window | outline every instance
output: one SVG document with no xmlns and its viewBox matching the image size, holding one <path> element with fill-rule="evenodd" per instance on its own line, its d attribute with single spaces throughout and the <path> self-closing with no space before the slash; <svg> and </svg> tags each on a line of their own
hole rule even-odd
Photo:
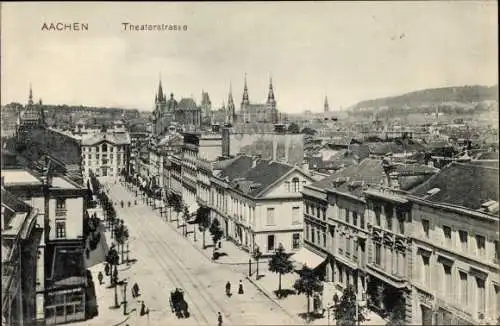
<svg viewBox="0 0 500 326">
<path fill-rule="evenodd" d="M 403 212 L 399 212 L 396 214 L 398 214 L 397 218 L 398 220 L 399 232 L 400 234 L 404 234 L 405 230 L 405 220 L 406 214 Z"/>
<path fill-rule="evenodd" d="M 376 226 L 381 226 L 381 218 L 380 213 L 381 215 L 381 210 L 379 206 L 374 206 L 375 220 L 376 218 L 375 222 Z"/>
<path fill-rule="evenodd" d="M 66 228 L 65 221 L 56 221 L 56 238 L 66 238 Z"/>
<path fill-rule="evenodd" d="M 496 240 L 495 239 L 494 245 L 495 243 L 494 263 L 495 262 L 497 263 L 500 259 L 500 241 Z"/>
<path fill-rule="evenodd" d="M 273 235 L 268 235 L 267 242 L 267 251 L 274 251 L 275 245 L 275 236 Z"/>
<path fill-rule="evenodd" d="M 357 212 L 353 211 L 352 216 L 352 224 L 355 226 L 359 226 L 357 225 L 358 223 L 358 216 Z"/>
<path fill-rule="evenodd" d="M 315 228 L 313 227 L 311 227 L 311 242 L 314 243 L 315 243 Z"/>
<path fill-rule="evenodd" d="M 485 281 L 483 278 L 477 277 L 476 276 L 477 294 L 477 310 L 480 314 L 485 312 L 486 302 Z"/>
<path fill-rule="evenodd" d="M 422 225 L 423 231 L 425 235 L 426 238 L 429 238 L 429 220 L 425 219 L 422 219 Z"/>
<path fill-rule="evenodd" d="M 358 241 L 359 240 L 355 239 L 353 241 L 353 256 L 356 260 L 357 259 L 358 253 Z"/>
<path fill-rule="evenodd" d="M 345 220 L 348 224 L 349 222 L 349 210 L 347 209 L 344 210 L 345 214 Z"/>
<path fill-rule="evenodd" d="M 274 214 L 274 208 L 267 208 L 267 225 L 275 225 Z"/>
<path fill-rule="evenodd" d="M 324 222 L 326 219 L 326 208 L 323 208 L 322 211 L 323 217 L 322 215 Z"/>
<path fill-rule="evenodd" d="M 103 152 L 107 152 L 108 148 L 107 150 L 107 145 L 105 142 L 102 146 L 102 150 Z"/>
<path fill-rule="evenodd" d="M 318 229 L 316 229 L 317 241 L 319 245 L 321 242 L 320 234 L 320 230 Z"/>
<path fill-rule="evenodd" d="M 485 237 L 480 235 L 476 235 L 476 242 L 477 254 L 481 256 L 484 256 L 485 252 Z"/>
<path fill-rule="evenodd" d="M 326 232 L 324 231 L 322 232 L 323 240 L 323 247 L 326 247 Z"/>
<path fill-rule="evenodd" d="M 364 229 L 365 227 L 365 219 L 364 214 L 361 214 L 360 217 L 360 228 Z"/>
<path fill-rule="evenodd" d="M 300 246 L 300 233 L 294 233 L 292 236 L 292 248 L 294 249 L 298 249 Z"/>
<path fill-rule="evenodd" d="M 346 242 L 345 250 L 347 258 L 348 257 L 350 257 L 351 248 L 350 247 L 351 241 L 350 237 L 346 236 L 345 238 Z"/>
<path fill-rule="evenodd" d="M 468 286 L 467 281 L 468 283 L 467 277 L 467 273 L 463 272 L 464 271 L 459 271 L 460 285 L 460 290 L 459 288 L 460 294 L 460 303 L 464 305 L 467 305 L 468 301 Z"/>
<path fill-rule="evenodd" d="M 445 297 L 449 297 L 453 296 L 454 291 L 453 293 L 452 276 L 452 268 L 451 266 L 447 264 L 443 264 L 444 278 L 442 285 L 443 285 L 443 296 Z"/>
<path fill-rule="evenodd" d="M 393 224 L 392 215 L 387 214 L 386 217 L 387 225 L 387 229 L 392 231 Z"/>
<path fill-rule="evenodd" d="M 443 226 L 443 233 L 445 240 L 445 244 L 447 245 L 451 245 L 451 227 L 444 225 Z"/>
<path fill-rule="evenodd" d="M 292 210 L 292 223 L 293 225 L 300 224 L 300 207 L 293 207 Z"/>
<path fill-rule="evenodd" d="M 305 204 L 306 208 L 306 214 L 309 214 L 309 207 L 310 207 L 308 203 Z"/>
<path fill-rule="evenodd" d="M 286 181 L 288 182 L 285 182 L 285 189 L 286 187 L 287 192 L 290 192 L 290 182 Z"/>
<path fill-rule="evenodd" d="M 307 240 L 309 240 L 310 236 L 309 237 L 310 232 L 310 228 L 308 224 L 306 224 L 306 235 L 305 235 Z"/>
<path fill-rule="evenodd" d="M 96 158 L 98 161 L 100 157 L 99 154 L 96 154 Z"/>
<path fill-rule="evenodd" d="M 422 278 L 421 280 L 424 285 L 428 286 L 430 282 L 430 257 L 424 254 L 422 256 L 421 254 L 422 262 Z"/>
<path fill-rule="evenodd" d="M 300 183 L 299 182 L 299 178 L 296 177 L 292 179 L 292 184 L 293 192 L 299 192 Z"/>
<path fill-rule="evenodd" d="M 379 243 L 375 243 L 375 264 L 379 266 L 381 265 L 381 244 Z"/>
<path fill-rule="evenodd" d="M 66 199 L 65 199 L 60 198 L 56 199 L 56 208 L 55 213 L 56 217 L 61 216 L 66 216 L 67 211 L 66 210 Z"/>
<path fill-rule="evenodd" d="M 466 251 L 468 246 L 468 233 L 466 231 L 460 230 L 459 232 L 459 236 L 462 250 Z"/>
</svg>

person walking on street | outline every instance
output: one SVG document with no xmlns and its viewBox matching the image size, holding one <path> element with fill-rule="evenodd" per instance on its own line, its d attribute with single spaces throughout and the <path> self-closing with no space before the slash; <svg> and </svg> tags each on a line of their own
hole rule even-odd
<svg viewBox="0 0 500 326">
<path fill-rule="evenodd" d="M 244 294 L 242 282 L 242 279 L 241 281 L 240 279 L 239 284 L 238 294 Z"/>
<path fill-rule="evenodd" d="M 222 316 L 220 312 L 218 312 L 218 326 L 222 326 L 223 321 Z"/>
<path fill-rule="evenodd" d="M 226 283 L 225 289 L 226 291 L 226 295 L 229 296 L 230 296 L 231 290 L 231 285 L 229 281 Z"/>
<path fill-rule="evenodd" d="M 110 271 L 110 267 L 108 263 L 106 263 L 105 266 L 105 275 L 108 276 L 109 276 Z"/>
<path fill-rule="evenodd" d="M 101 271 L 99 271 L 98 275 L 98 279 L 101 286 L 102 285 L 103 277 L 103 275 Z"/>
</svg>

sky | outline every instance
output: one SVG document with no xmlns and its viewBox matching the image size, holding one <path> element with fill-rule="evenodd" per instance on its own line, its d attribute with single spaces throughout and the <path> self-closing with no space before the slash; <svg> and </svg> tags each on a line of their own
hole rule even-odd
<svg viewBox="0 0 500 326">
<path fill-rule="evenodd" d="M 209 93 L 213 107 L 220 107 L 227 99 L 230 84 L 238 110 L 246 72 L 251 103 L 266 102 L 269 80 L 272 76 L 278 110 L 285 112 L 322 111 L 325 95 L 334 110 L 346 108 L 360 101 L 429 88 L 480 84 L 490 86 L 498 83 L 498 22 L 496 1 L 416 2 L 257 2 L 113 3 L 70 3 L 62 2 L 30 3 L 1 3 L 1 105 L 13 102 L 26 103 L 31 82 L 35 99 L 42 98 L 44 103 L 133 108 L 152 110 L 160 76 L 165 91 L 178 99 L 192 96 L 199 104 L 202 90 Z M 170 24 L 187 25 L 187 31 L 125 31 L 122 23 L 140 24 Z M 78 22 L 88 24 L 88 31 L 42 31 L 43 23 L 69 23 Z"/>
</svg>

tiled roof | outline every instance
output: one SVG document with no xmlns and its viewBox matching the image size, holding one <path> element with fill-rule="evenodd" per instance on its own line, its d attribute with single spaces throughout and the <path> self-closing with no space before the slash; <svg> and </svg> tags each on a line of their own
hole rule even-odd
<svg viewBox="0 0 500 326">
<path fill-rule="evenodd" d="M 227 177 L 233 185 L 241 191 L 248 193 L 252 196 L 256 196 L 263 190 L 275 182 L 284 175 L 292 170 L 295 167 L 290 165 L 273 161 L 260 159 L 256 162 L 256 166 L 252 168 L 254 158 L 244 155 L 242 155 L 237 157 L 227 166 L 223 169 L 219 175 L 219 178 L 223 179 Z"/>
<path fill-rule="evenodd" d="M 1 190 L 1 199 L 2 205 L 4 205 L 14 212 L 29 212 L 31 208 L 30 207 L 29 205 L 25 203 L 14 195 L 5 189 L 3 187 Z"/>
<path fill-rule="evenodd" d="M 254 168 L 248 170 L 244 176 L 245 180 L 253 182 L 255 184 L 259 184 L 262 186 L 253 188 L 248 192 L 253 196 L 255 196 L 263 190 L 275 182 L 287 173 L 291 171 L 294 167 L 290 165 L 272 161 L 263 160 L 259 160 Z"/>
<path fill-rule="evenodd" d="M 498 201 L 499 195 L 499 189 L 498 185 L 499 177 L 499 169 L 475 164 L 458 163 L 454 162 L 443 168 L 439 173 L 432 177 L 422 184 L 411 191 L 412 194 L 423 197 L 427 200 L 460 206 L 475 210 L 480 209 L 482 204 L 491 200 Z M 430 195 L 426 192 L 435 188 L 440 189 L 437 193 Z"/>
<path fill-rule="evenodd" d="M 116 133 L 108 132 L 106 133 L 102 133 L 92 134 L 86 137 L 81 140 L 82 145 L 91 146 L 99 143 L 103 141 L 106 141 L 113 144 L 119 145 L 123 145 L 130 144 L 130 137 L 128 133 Z"/>
<path fill-rule="evenodd" d="M 241 177 L 252 167 L 253 159 L 252 157 L 244 155 L 236 157 L 233 162 L 221 171 L 219 177 L 223 179 L 227 176 L 230 180 Z"/>
<path fill-rule="evenodd" d="M 182 98 L 179 102 L 177 106 L 176 110 L 197 110 L 198 108 L 195 102 L 192 98 Z"/>
</svg>

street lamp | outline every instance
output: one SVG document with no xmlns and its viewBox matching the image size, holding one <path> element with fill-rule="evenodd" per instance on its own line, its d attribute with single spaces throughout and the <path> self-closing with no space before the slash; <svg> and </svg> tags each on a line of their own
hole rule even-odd
<svg viewBox="0 0 500 326">
<path fill-rule="evenodd" d="M 123 283 L 124 288 L 124 292 L 123 309 L 123 315 L 127 315 L 127 297 L 126 299 L 127 291 L 127 280 L 124 280 Z"/>
</svg>

